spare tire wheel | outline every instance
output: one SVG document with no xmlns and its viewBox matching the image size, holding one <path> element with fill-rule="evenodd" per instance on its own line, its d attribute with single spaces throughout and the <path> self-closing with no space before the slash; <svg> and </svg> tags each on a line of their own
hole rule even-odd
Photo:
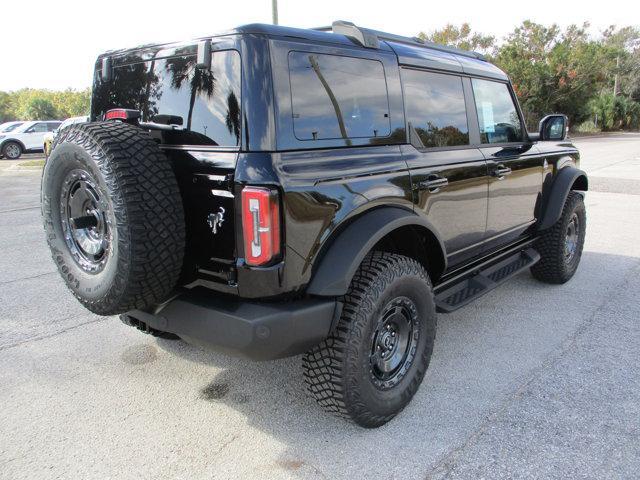
<svg viewBox="0 0 640 480">
<path fill-rule="evenodd" d="M 157 304 L 165 300 L 176 286 L 182 267 L 185 245 L 184 211 L 178 185 L 169 160 L 146 132 L 134 126 L 119 122 L 77 124 L 65 129 L 55 139 L 51 154 L 43 171 L 41 196 L 44 227 L 53 258 L 64 281 L 79 301 L 92 312 L 102 315 L 112 315 Z"/>
</svg>

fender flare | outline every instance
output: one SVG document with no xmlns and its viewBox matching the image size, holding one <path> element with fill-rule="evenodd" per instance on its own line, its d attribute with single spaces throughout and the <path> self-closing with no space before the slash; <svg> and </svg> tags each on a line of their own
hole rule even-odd
<svg viewBox="0 0 640 480">
<path fill-rule="evenodd" d="M 322 257 L 307 289 L 308 294 L 323 296 L 338 296 L 346 294 L 351 281 L 363 259 L 376 243 L 389 233 L 398 228 L 413 225 L 427 228 L 439 242 L 441 259 L 446 270 L 446 251 L 443 242 L 430 222 L 410 211 L 396 207 L 382 207 L 367 212 L 358 217 L 333 239 Z"/>
<path fill-rule="evenodd" d="M 538 224 L 538 230 L 544 230 L 549 228 L 555 224 L 561 216 L 563 207 L 570 192 L 576 184 L 577 190 L 588 191 L 588 179 L 585 172 L 572 166 L 568 166 L 561 169 L 545 194 L 546 200 L 543 204 L 542 214 Z"/>
</svg>

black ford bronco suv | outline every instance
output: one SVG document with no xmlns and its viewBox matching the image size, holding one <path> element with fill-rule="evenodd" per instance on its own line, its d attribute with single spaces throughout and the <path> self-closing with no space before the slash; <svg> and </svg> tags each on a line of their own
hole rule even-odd
<svg viewBox="0 0 640 480">
<path fill-rule="evenodd" d="M 567 119 L 562 115 L 545 116 L 537 133 L 528 133 L 508 76 L 478 54 L 336 22 L 330 28 L 310 30 L 251 24 L 221 35 L 182 43 L 147 46 L 100 55 L 95 68 L 90 122 L 69 127 L 57 137 L 42 178 L 42 208 L 47 239 L 59 271 L 72 292 L 85 307 L 99 315 L 120 315 L 123 321 L 146 332 L 239 352 L 257 360 L 301 354 L 307 387 L 322 407 L 368 427 L 380 426 L 396 415 L 414 396 L 428 367 L 436 331 L 436 312 L 452 312 L 527 268 L 544 283 L 565 283 L 575 274 L 581 255 L 587 226 L 582 192 L 588 187 L 576 148 L 566 139 Z"/>
</svg>

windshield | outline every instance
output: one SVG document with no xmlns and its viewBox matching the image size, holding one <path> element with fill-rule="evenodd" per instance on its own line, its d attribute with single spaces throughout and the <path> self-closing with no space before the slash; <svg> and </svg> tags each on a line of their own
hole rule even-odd
<svg viewBox="0 0 640 480">
<path fill-rule="evenodd" d="M 0 130 L 0 132 L 4 132 L 5 133 L 10 132 L 14 130 L 23 124 L 23 122 L 16 122 L 1 127 Z"/>
<path fill-rule="evenodd" d="M 72 117 L 63 121 L 59 127 L 56 127 L 60 130 L 73 124 L 86 122 L 87 121 L 87 117 Z"/>
<path fill-rule="evenodd" d="M 21 124 L 14 130 L 14 133 L 23 133 L 36 123 L 37 122 L 25 122 Z"/>
</svg>

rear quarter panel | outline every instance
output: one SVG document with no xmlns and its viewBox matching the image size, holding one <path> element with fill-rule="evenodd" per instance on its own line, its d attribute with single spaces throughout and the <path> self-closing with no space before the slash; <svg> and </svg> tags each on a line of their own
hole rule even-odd
<svg viewBox="0 0 640 480">
<path fill-rule="evenodd" d="M 337 150 L 281 153 L 276 156 L 277 168 L 283 191 L 283 201 L 288 259 L 294 277 L 304 284 L 310 280 L 313 263 L 321 254 L 322 250 L 339 231 L 354 218 L 368 210 L 385 205 L 395 205 L 412 210 L 411 181 L 398 146 L 387 146 Z"/>
</svg>

